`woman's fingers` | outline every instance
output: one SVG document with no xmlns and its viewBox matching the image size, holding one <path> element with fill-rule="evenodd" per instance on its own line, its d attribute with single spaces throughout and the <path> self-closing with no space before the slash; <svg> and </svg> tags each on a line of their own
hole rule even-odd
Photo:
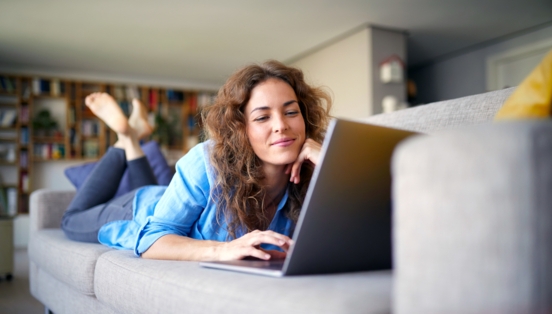
<svg viewBox="0 0 552 314">
<path fill-rule="evenodd" d="M 270 260 L 282 260 L 286 258 L 287 254 L 286 252 L 283 252 L 275 250 L 262 250 L 266 253 L 270 255 Z"/>
<path fill-rule="evenodd" d="M 268 230 L 266 231 L 254 231 L 243 236 L 244 240 L 248 241 L 248 245 L 257 246 L 263 244 L 271 244 L 280 247 L 285 250 L 287 250 L 292 240 L 288 237 L 284 235 Z"/>
<path fill-rule="evenodd" d="M 301 167 L 304 161 L 309 160 L 312 164 L 316 165 L 319 160 L 319 156 L 321 148 L 321 145 L 315 141 L 311 139 L 307 139 L 304 144 L 296 160 L 291 167 L 291 171 L 290 182 L 297 184 L 300 182 L 300 173 Z M 287 174 L 287 167 L 286 172 Z"/>
<path fill-rule="evenodd" d="M 280 258 L 283 255 L 275 253 L 273 254 L 260 248 L 260 244 L 271 244 L 279 247 L 286 251 L 287 251 L 292 243 L 292 240 L 287 236 L 271 231 L 254 231 L 223 245 L 225 249 L 220 253 L 220 260 L 230 260 L 241 259 L 249 256 L 258 258 L 264 260 L 268 260 L 274 257 Z M 285 256 L 285 252 L 281 252 Z"/>
<path fill-rule="evenodd" d="M 288 166 L 287 164 L 284 172 L 285 174 L 289 174 L 291 173 L 293 164 L 288 164 Z"/>
</svg>

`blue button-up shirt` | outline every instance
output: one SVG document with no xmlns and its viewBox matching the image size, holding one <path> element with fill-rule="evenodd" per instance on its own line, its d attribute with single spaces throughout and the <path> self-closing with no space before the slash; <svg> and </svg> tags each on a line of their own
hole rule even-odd
<svg viewBox="0 0 552 314">
<path fill-rule="evenodd" d="M 217 201 L 213 192 L 214 182 L 214 175 L 209 156 L 210 141 L 197 145 L 176 163 L 176 172 L 168 187 L 164 186 L 147 186 L 137 190 L 133 205 L 133 220 L 127 221 L 113 221 L 106 224 L 100 229 L 98 237 L 99 242 L 110 247 L 121 249 L 133 249 L 138 257 L 161 237 L 168 234 L 175 234 L 201 240 L 228 241 L 228 236 L 224 216 L 220 220 L 221 226 L 217 221 Z M 287 201 L 288 195 L 287 191 L 278 206 L 277 211 L 268 229 L 289 236 L 294 223 L 286 217 L 282 209 Z M 276 247 L 262 246 L 273 250 Z M 237 233 L 238 237 L 244 234 Z"/>
</svg>

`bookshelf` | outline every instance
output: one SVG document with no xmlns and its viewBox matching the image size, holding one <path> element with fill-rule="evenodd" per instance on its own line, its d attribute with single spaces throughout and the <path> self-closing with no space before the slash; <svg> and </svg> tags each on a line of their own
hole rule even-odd
<svg viewBox="0 0 552 314">
<path fill-rule="evenodd" d="M 20 199 L 25 188 L 27 167 L 20 165 L 25 161 L 27 156 L 25 153 L 26 146 L 23 140 L 26 135 L 22 129 L 26 125 L 21 122 L 19 118 L 22 106 L 23 100 L 19 92 L 21 83 L 20 79 L 15 76 L 5 76 L 0 78 L 0 186 L 0 216 L 15 216 L 19 210 Z"/>
<path fill-rule="evenodd" d="M 0 74 L 0 204 L 7 203 L 8 197 L 14 205 L 8 210 L 0 206 L 0 214 L 13 216 L 19 213 L 27 213 L 29 196 L 33 188 L 32 176 L 34 164 L 61 161 L 86 162 L 98 160 L 116 140 L 116 135 L 85 106 L 85 97 L 94 92 L 107 92 L 113 96 L 127 116 L 132 112 L 132 98 L 140 99 L 148 109 L 150 122 L 157 128 L 149 139 L 159 142 L 169 162 L 174 162 L 200 141 L 201 131 L 197 123 L 198 108 L 213 101 L 216 92 L 191 90 L 153 86 L 140 86 L 129 84 L 85 81 L 47 77 Z"/>
</svg>

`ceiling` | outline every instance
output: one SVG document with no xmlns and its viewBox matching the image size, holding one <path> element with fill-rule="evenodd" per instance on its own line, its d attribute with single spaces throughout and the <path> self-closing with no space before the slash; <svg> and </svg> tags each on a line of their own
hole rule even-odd
<svg viewBox="0 0 552 314">
<path fill-rule="evenodd" d="M 0 0 L 0 68 L 27 71 L 58 73 L 80 73 L 181 82 L 193 86 L 217 88 L 236 69 L 248 63 L 272 59 L 288 61 L 364 25 L 374 25 L 407 31 L 408 36 L 408 64 L 412 66 L 424 63 L 490 40 L 543 25 L 552 21 L 552 1 L 548 0 L 271 0 L 156 0 L 104 0 L 86 1 L 64 0 Z"/>
</svg>

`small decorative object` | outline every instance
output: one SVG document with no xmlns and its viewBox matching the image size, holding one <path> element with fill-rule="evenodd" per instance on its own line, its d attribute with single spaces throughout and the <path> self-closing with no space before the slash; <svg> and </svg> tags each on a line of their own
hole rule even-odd
<svg viewBox="0 0 552 314">
<path fill-rule="evenodd" d="M 396 55 L 392 55 L 384 60 L 380 63 L 380 79 L 382 83 L 400 83 L 404 81 L 404 69 L 405 65 L 401 58 Z"/>
<path fill-rule="evenodd" d="M 51 116 L 50 111 L 46 109 L 42 109 L 44 110 L 39 111 L 36 117 L 32 120 L 32 125 L 37 135 L 41 136 L 52 135 L 56 131 L 58 124 Z"/>
<path fill-rule="evenodd" d="M 399 101 L 396 97 L 388 95 L 383 98 L 382 103 L 383 113 L 390 113 L 399 110 L 407 108 L 407 107 L 406 103 L 400 103 Z"/>
</svg>

